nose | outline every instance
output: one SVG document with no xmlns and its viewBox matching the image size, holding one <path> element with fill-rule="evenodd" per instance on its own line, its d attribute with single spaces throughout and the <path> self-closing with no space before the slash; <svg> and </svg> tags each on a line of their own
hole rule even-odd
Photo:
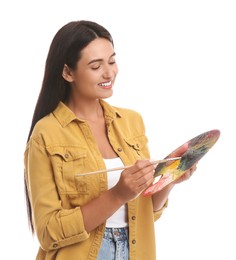
<svg viewBox="0 0 236 260">
<path fill-rule="evenodd" d="M 113 69 L 110 65 L 107 65 L 104 70 L 103 75 L 104 78 L 107 79 L 111 79 L 114 75 L 115 73 Z"/>
</svg>

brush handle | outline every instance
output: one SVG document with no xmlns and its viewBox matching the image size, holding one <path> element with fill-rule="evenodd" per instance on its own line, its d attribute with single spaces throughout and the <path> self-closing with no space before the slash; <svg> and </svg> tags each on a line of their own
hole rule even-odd
<svg viewBox="0 0 236 260">
<path fill-rule="evenodd" d="M 118 167 L 107 169 L 95 171 L 84 173 L 79 174 L 81 173 L 79 173 L 74 176 L 76 177 L 81 176 L 85 176 L 89 175 L 102 173 L 106 172 L 110 172 L 119 170 L 123 170 L 129 168 L 134 165 L 127 165 L 129 166 L 124 166 Z M 169 161 L 173 161 L 181 159 L 181 157 L 174 157 L 172 158 L 168 158 L 160 160 L 156 160 L 151 162 L 153 165 L 167 162 Z"/>
</svg>

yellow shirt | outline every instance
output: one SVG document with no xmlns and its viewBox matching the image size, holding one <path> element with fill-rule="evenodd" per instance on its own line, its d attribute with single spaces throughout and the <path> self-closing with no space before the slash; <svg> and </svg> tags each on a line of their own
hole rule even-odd
<svg viewBox="0 0 236 260">
<path fill-rule="evenodd" d="M 105 226 L 105 222 L 90 233 L 86 232 L 80 207 L 98 196 L 107 189 L 107 173 L 75 177 L 76 174 L 105 169 L 104 161 L 87 123 L 77 118 L 73 112 L 61 101 L 55 111 L 39 121 L 34 128 L 32 135 L 26 148 L 24 161 L 26 174 L 26 178 L 32 209 L 35 230 L 40 244 L 37 260 L 58 260 L 89 260 L 96 259 L 101 243 Z M 108 137 L 112 146 L 125 165 L 129 165 L 140 159 L 149 158 L 149 154 L 143 121 L 140 115 L 135 111 L 110 106 L 107 102 L 100 100 L 104 113 L 107 127 Z M 145 197 L 141 195 L 128 203 L 129 242 L 130 248 L 130 260 L 155 260 L 155 238 L 154 221 L 160 217 L 164 208 L 157 212 L 153 213 L 152 201 L 151 197 Z"/>
</svg>

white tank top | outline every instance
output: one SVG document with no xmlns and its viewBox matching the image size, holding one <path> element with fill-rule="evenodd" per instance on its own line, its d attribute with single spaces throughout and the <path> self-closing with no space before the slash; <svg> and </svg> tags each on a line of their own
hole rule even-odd
<svg viewBox="0 0 236 260">
<path fill-rule="evenodd" d="M 111 217 L 107 219 L 106 223 L 106 227 L 115 228 L 124 227 L 128 226 L 127 215 L 127 204 L 126 204 L 122 206 L 111 216 Z M 119 179 L 121 174 L 122 170 L 118 170 L 116 171 L 112 171 L 107 173 L 108 183 L 108 189 L 110 189 L 114 186 L 115 186 Z M 108 159 L 104 159 L 105 164 L 107 169 L 112 168 L 123 166 L 123 164 L 120 158 L 118 157 L 116 158 Z"/>
</svg>

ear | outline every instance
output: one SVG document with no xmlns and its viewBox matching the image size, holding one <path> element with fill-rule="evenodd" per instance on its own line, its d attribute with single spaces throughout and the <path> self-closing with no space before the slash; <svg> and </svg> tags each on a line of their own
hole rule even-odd
<svg viewBox="0 0 236 260">
<path fill-rule="evenodd" d="M 73 83 L 73 76 L 70 69 L 67 64 L 64 64 L 63 70 L 62 73 L 62 77 L 67 81 L 71 83 L 72 81 Z"/>
</svg>

